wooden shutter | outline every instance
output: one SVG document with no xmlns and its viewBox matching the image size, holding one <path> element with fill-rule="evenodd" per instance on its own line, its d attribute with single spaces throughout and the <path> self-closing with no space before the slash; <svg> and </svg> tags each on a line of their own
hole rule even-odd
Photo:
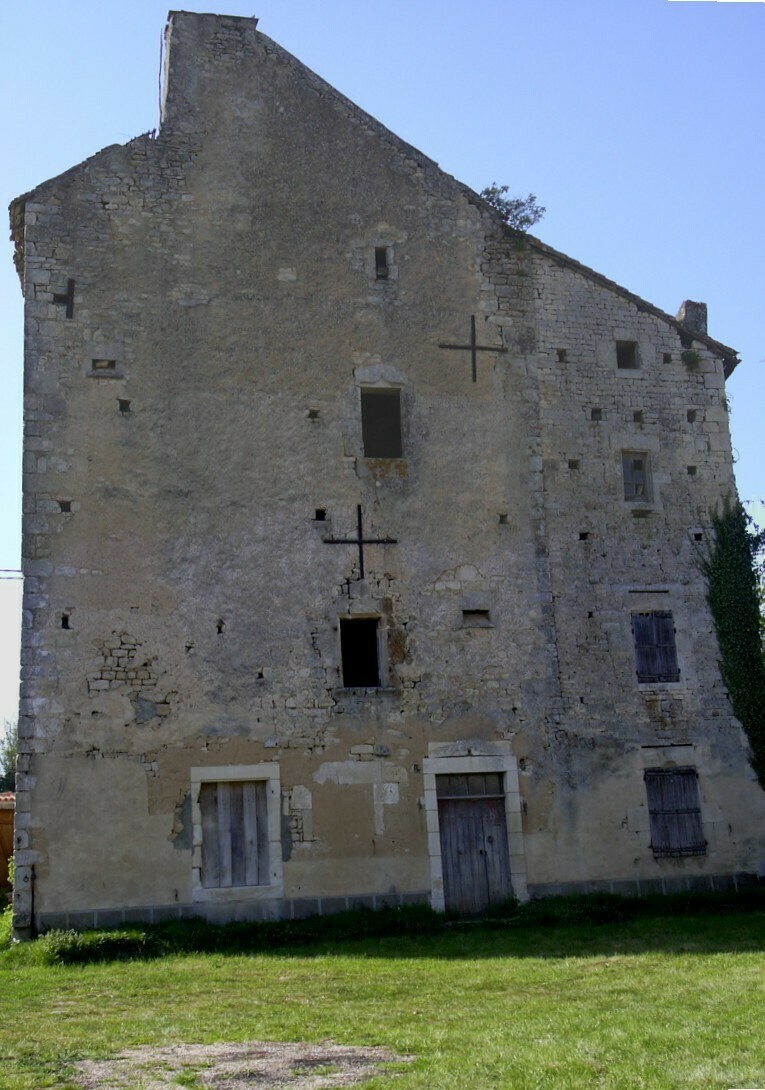
<svg viewBox="0 0 765 1090">
<path fill-rule="evenodd" d="M 632 624 L 635 647 L 638 681 L 642 683 L 651 682 L 675 682 L 679 680 L 680 674 L 677 658 L 673 617 L 670 611 L 652 611 L 654 612 L 632 614 Z"/>
<path fill-rule="evenodd" d="M 207 888 L 219 888 L 268 884 L 268 857 L 266 784 L 262 782 L 225 782 L 203 783 L 200 789 L 200 806 L 202 818 L 202 885 Z"/>
<path fill-rule="evenodd" d="M 704 854 L 707 848 L 703 833 L 696 769 L 691 767 L 670 769 L 647 769 L 644 774 L 649 809 L 652 849 L 655 856 L 676 856 Z"/>
</svg>

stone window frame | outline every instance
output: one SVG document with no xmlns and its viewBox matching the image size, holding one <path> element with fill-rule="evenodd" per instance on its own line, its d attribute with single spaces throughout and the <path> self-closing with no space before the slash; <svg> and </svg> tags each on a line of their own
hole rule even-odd
<svg viewBox="0 0 765 1090">
<path fill-rule="evenodd" d="M 423 761 L 424 804 L 431 883 L 430 900 L 435 911 L 445 911 L 445 905 L 436 777 L 443 774 L 502 773 L 505 794 L 505 811 L 513 895 L 522 902 L 528 899 L 526 862 L 522 824 L 522 806 L 516 757 L 499 743 L 491 744 L 477 741 L 470 743 L 429 743 L 428 754 Z"/>
<path fill-rule="evenodd" d="M 413 410 L 413 393 L 410 382 L 404 373 L 393 365 L 384 363 L 377 357 L 364 356 L 354 362 L 353 386 L 349 388 L 345 411 L 346 438 L 345 442 L 346 454 L 355 458 L 355 470 L 360 478 L 378 482 L 399 483 L 407 478 L 409 460 L 412 454 L 410 442 L 410 428 Z M 361 390 L 387 392 L 398 391 L 400 400 L 400 416 L 402 457 L 398 458 L 368 457 L 364 451 L 361 406 Z"/>
<path fill-rule="evenodd" d="M 647 449 L 627 448 L 622 448 L 620 452 L 621 460 L 622 498 L 623 502 L 628 505 L 638 505 L 642 507 L 652 507 L 654 503 L 654 495 L 653 472 L 651 451 Z M 645 494 L 641 496 L 637 495 L 627 496 L 628 479 L 625 470 L 625 462 L 627 458 L 643 458 L 644 463 L 645 487 Z"/>
<path fill-rule="evenodd" d="M 190 769 L 192 838 L 192 902 L 228 902 L 270 900 L 283 897 L 284 883 L 281 836 L 281 797 L 280 768 L 278 762 L 262 762 L 257 764 L 196 767 Z M 213 782 L 266 782 L 268 869 L 270 881 L 266 884 L 230 887 L 203 887 L 201 879 L 203 833 L 200 794 L 202 784 Z"/>
<path fill-rule="evenodd" d="M 372 285 L 385 291 L 386 287 L 390 291 L 399 279 L 399 268 L 395 260 L 395 247 L 394 242 L 390 237 L 376 236 L 372 242 L 368 252 L 367 265 L 367 272 Z M 385 250 L 385 264 L 386 276 L 379 276 L 378 251 Z"/>
</svg>

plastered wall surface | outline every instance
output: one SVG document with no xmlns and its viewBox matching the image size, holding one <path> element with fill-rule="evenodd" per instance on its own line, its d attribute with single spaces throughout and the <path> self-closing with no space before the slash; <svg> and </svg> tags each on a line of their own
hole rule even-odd
<svg viewBox="0 0 765 1090">
<path fill-rule="evenodd" d="M 17 801 L 17 926 L 185 912 L 216 917 L 293 913 L 433 897 L 435 867 L 423 767 L 445 745 L 461 772 L 475 747 L 495 746 L 517 778 L 517 817 L 510 818 L 517 895 L 571 885 L 729 879 L 762 866 L 763 799 L 719 676 L 717 647 L 694 552 L 704 544 L 704 512 L 733 487 L 724 390 L 725 351 L 705 335 L 694 339 L 691 365 L 678 323 L 546 247 L 508 232 L 482 201 L 310 73 L 244 19 L 175 13 L 169 25 L 166 96 L 160 132 L 102 152 L 12 205 L 26 304 L 25 588 L 21 757 Z M 194 886 L 202 833 L 193 820 L 193 769 L 265 766 L 279 769 L 268 819 L 272 861 L 281 844 L 280 879 L 270 887 L 206 892 Z M 651 851 L 643 769 L 674 764 L 697 768 L 707 851 L 693 858 L 655 859 Z M 630 615 L 670 609 L 676 626 L 679 681 L 638 684 Z M 381 685 L 367 690 L 343 687 L 339 620 L 356 616 L 379 617 Z M 359 410 L 362 388 L 401 391 L 402 458 L 365 458 Z M 646 454 L 651 496 L 635 504 L 624 499 L 622 452 Z M 635 343 L 639 367 L 617 368 L 615 342 Z M 363 546 L 364 578 L 353 538 L 361 505 L 364 537 L 394 540 Z M 472 315 L 480 347 L 474 383 L 468 345 Z M 377 279 L 374 252 L 385 247 L 388 276 Z"/>
</svg>

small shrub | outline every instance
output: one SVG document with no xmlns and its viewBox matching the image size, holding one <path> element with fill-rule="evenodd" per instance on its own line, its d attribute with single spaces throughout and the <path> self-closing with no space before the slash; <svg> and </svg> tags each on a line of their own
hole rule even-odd
<svg viewBox="0 0 765 1090">
<path fill-rule="evenodd" d="M 681 353 L 681 359 L 685 366 L 690 370 L 696 370 L 701 360 L 699 352 L 693 349 L 687 349 Z"/>
<path fill-rule="evenodd" d="M 8 949 L 12 943 L 12 916 L 13 914 L 12 905 L 9 904 L 0 915 L 0 950 Z"/>
<path fill-rule="evenodd" d="M 157 955 L 163 951 L 157 939 L 146 930 L 130 929 L 118 929 L 106 931 L 95 931 L 53 930 L 43 935 L 38 941 L 44 963 L 51 964 L 64 964 L 87 963 L 109 960 L 120 960 Z"/>
</svg>

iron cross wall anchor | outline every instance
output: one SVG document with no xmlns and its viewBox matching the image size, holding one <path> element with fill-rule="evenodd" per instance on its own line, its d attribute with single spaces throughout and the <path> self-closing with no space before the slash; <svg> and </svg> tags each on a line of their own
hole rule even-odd
<svg viewBox="0 0 765 1090">
<path fill-rule="evenodd" d="M 398 540 L 389 537 L 373 539 L 365 538 L 363 534 L 362 509 L 361 504 L 357 504 L 357 533 L 355 537 L 345 538 L 322 538 L 323 542 L 329 544 L 338 544 L 357 545 L 359 554 L 359 561 L 360 579 L 364 579 L 365 575 L 364 558 L 364 553 L 363 549 L 364 545 L 379 544 L 396 544 Z"/>
<path fill-rule="evenodd" d="M 472 381 L 477 383 L 477 353 L 481 351 L 487 352 L 508 353 L 507 347 L 482 346 L 477 344 L 475 315 L 471 315 L 470 326 L 470 343 L 466 345 L 462 345 L 447 343 L 439 343 L 438 347 L 443 349 L 464 350 L 468 350 L 471 352 L 472 369 Z"/>
<path fill-rule="evenodd" d="M 65 315 L 67 319 L 73 318 L 74 310 L 75 279 L 69 278 L 67 282 L 67 289 L 65 293 L 54 293 L 52 299 L 53 304 L 65 307 Z"/>
</svg>

